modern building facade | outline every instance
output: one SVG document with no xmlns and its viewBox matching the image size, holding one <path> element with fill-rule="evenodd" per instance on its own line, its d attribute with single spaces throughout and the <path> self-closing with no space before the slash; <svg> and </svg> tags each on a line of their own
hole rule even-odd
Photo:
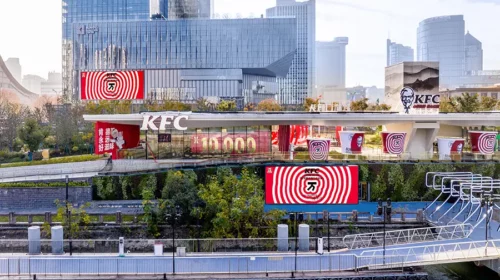
<svg viewBox="0 0 500 280">
<path fill-rule="evenodd" d="M 120 22 L 78 23 L 73 25 L 75 30 L 88 30 L 87 24 L 93 27 L 92 32 L 73 32 L 73 59 L 72 86 L 74 96 L 79 96 L 80 76 L 83 71 L 145 70 L 145 97 L 156 99 L 172 98 L 184 100 L 192 100 L 210 97 L 233 98 L 255 103 L 266 98 L 275 98 L 278 92 L 277 77 L 285 77 L 288 73 L 296 52 L 297 44 L 296 18 L 273 18 L 259 19 L 241 19 L 207 20 L 199 19 L 167 21 L 163 20 L 147 21 Z"/>
<path fill-rule="evenodd" d="M 168 4 L 168 19 L 176 19 L 199 18 L 210 18 L 213 14 L 214 0 L 167 0 Z"/>
<path fill-rule="evenodd" d="M 316 73 L 316 85 L 319 87 L 328 87 L 345 88 L 346 78 L 346 47 L 348 43 L 348 37 L 340 37 L 328 42 L 316 42 L 316 57 L 317 61 L 315 75 Z"/>
<path fill-rule="evenodd" d="M 12 102 L 20 103 L 24 105 L 29 105 L 33 103 L 37 99 L 38 95 L 30 91 L 21 85 L 13 75 L 10 71 L 7 66 L 0 55 L 0 95 L 2 98 L 6 98 Z"/>
<path fill-rule="evenodd" d="M 468 76 L 472 71 L 483 71 L 483 52 L 482 43 L 472 35 L 468 31 L 465 35 L 465 69 Z"/>
<path fill-rule="evenodd" d="M 389 39 L 387 39 L 387 65 L 385 66 L 389 66 L 403 62 L 410 62 L 414 61 L 414 52 L 413 48 L 400 44 L 393 42 Z"/>
<path fill-rule="evenodd" d="M 23 78 L 22 84 L 25 88 L 34 93 L 43 95 L 47 95 L 60 94 L 62 91 L 62 78 L 61 73 L 55 72 L 48 72 L 48 79 L 46 79 L 37 75 L 25 75 Z"/>
<path fill-rule="evenodd" d="M 453 88 L 458 87 L 461 83 L 461 79 L 465 72 L 465 41 L 464 37 L 465 31 L 465 24 L 463 15 L 455 15 L 451 16 L 446 16 L 430 18 L 420 22 L 417 33 L 417 61 L 434 61 L 439 62 L 440 74 L 440 88 Z"/>
<path fill-rule="evenodd" d="M 310 0 L 302 2 L 298 2 L 293 0 L 276 0 L 276 6 L 266 10 L 266 16 L 269 18 L 294 17 L 297 21 L 297 51 L 291 67 L 287 77 L 283 79 L 279 79 L 280 91 L 278 95 L 278 102 L 282 104 L 302 104 L 307 97 L 311 97 L 314 91 L 315 80 L 315 58 L 316 8 L 315 0 Z"/>
</svg>

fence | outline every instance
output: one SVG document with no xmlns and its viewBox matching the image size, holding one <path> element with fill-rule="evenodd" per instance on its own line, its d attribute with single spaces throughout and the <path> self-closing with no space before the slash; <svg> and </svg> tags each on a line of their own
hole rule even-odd
<svg viewBox="0 0 500 280">
<path fill-rule="evenodd" d="M 266 256 L 248 256 L 242 257 L 238 256 L 202 257 L 175 257 L 175 273 L 184 275 L 217 274 L 235 275 L 242 274 L 309 272 L 322 273 L 355 272 L 359 270 L 389 268 L 400 270 L 405 265 L 401 257 L 388 257 L 384 260 L 380 257 L 358 257 L 354 255 L 299 255 L 277 256 L 270 255 Z M 77 257 L 65 258 L 56 258 L 33 257 L 29 258 L 0 258 L 0 275 L 15 276 L 38 275 L 54 276 L 75 275 L 82 276 L 89 275 L 101 276 L 140 275 L 158 275 L 173 274 L 173 259 L 169 257 L 103 257 L 81 258 Z"/>
<path fill-rule="evenodd" d="M 295 238 L 288 238 L 288 251 L 282 252 L 278 252 L 278 239 L 274 238 L 250 238 L 248 239 L 175 239 L 175 247 L 185 247 L 186 253 L 208 253 L 212 254 L 225 253 L 266 252 L 285 253 L 294 252 L 295 244 Z M 115 239 L 111 240 L 100 239 L 96 240 L 79 240 L 64 240 L 62 246 L 64 252 L 69 253 L 71 241 L 72 253 L 76 255 L 81 254 L 89 255 L 118 254 L 118 240 Z M 125 239 L 124 247 L 126 252 L 130 254 L 136 254 L 136 253 L 153 255 L 155 244 L 162 244 L 165 252 L 172 252 L 172 239 L 158 239 L 154 240 L 140 239 Z M 0 252 L 3 254 L 25 254 L 29 252 L 30 242 L 26 240 L 14 240 L 0 240 Z M 333 250 L 345 248 L 341 237 L 324 238 L 323 246 L 324 252 L 328 252 L 328 242 L 330 242 L 330 249 Z M 52 254 L 52 246 L 61 247 L 61 244 L 55 244 L 50 240 L 41 240 L 40 243 L 34 242 L 31 243 L 32 247 L 40 245 L 40 250 L 42 254 Z M 309 238 L 309 251 L 316 251 L 317 247 L 317 238 Z"/>
</svg>

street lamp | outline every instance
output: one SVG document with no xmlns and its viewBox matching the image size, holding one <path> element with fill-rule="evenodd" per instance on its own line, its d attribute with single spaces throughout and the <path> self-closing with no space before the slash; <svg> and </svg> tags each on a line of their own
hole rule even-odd
<svg viewBox="0 0 500 280">
<path fill-rule="evenodd" d="M 71 212 L 69 209 L 69 175 L 66 175 L 65 178 L 65 183 L 66 191 L 65 195 L 66 213 L 68 226 L 69 240 L 69 248 L 70 256 L 72 256 L 72 236 L 71 217 Z"/>
<path fill-rule="evenodd" d="M 490 220 L 492 216 L 493 212 L 493 206 L 494 204 L 490 197 L 484 197 L 482 201 L 481 202 L 481 207 L 485 207 L 486 209 L 484 216 L 485 220 L 485 256 L 487 255 L 488 243 L 488 228 L 490 224 Z"/>
<path fill-rule="evenodd" d="M 176 205 L 174 209 L 169 206 L 167 206 L 167 211 L 166 216 L 167 224 L 170 217 L 171 219 L 172 217 L 172 245 L 173 249 L 172 256 L 172 271 L 174 275 L 175 273 L 175 254 L 176 250 L 175 245 L 175 226 L 177 219 L 181 217 L 182 213 L 180 206 Z"/>
<path fill-rule="evenodd" d="M 295 212 L 291 212 L 290 215 L 290 220 L 294 223 L 295 243 L 295 255 L 294 266 L 294 270 L 292 273 L 292 278 L 295 278 L 294 272 L 295 274 L 297 271 L 297 261 L 298 241 L 298 227 L 297 220 L 299 223 L 303 221 L 304 218 L 303 213 Z"/>
<path fill-rule="evenodd" d="M 383 216 L 383 264 L 385 265 L 386 261 L 385 257 L 386 253 L 386 222 L 388 218 L 391 215 L 392 211 L 392 203 L 390 198 L 388 198 L 386 204 L 384 204 L 382 200 L 379 198 L 378 200 L 377 215 L 381 216 L 382 214 Z"/>
</svg>

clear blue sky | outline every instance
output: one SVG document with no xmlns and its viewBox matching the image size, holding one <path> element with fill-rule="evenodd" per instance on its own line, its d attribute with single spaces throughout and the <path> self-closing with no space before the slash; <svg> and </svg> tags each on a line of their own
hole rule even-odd
<svg viewBox="0 0 500 280">
<path fill-rule="evenodd" d="M 317 40 L 329 40 L 339 36 L 346 36 L 351 39 L 347 49 L 347 86 L 359 85 L 384 87 L 385 41 L 389 35 L 393 41 L 414 47 L 416 43 L 416 30 L 419 22 L 427 17 L 457 14 L 464 14 L 466 22 L 466 29 L 483 43 L 485 69 L 500 69 L 500 37 L 498 30 L 500 23 L 500 0 L 317 0 Z M 23 68 L 23 74 L 35 74 L 46 77 L 48 71 L 61 71 L 61 0 L 0 0 L 0 54 L 5 60 L 9 57 L 20 57 Z M 222 14 L 227 13 L 235 17 L 238 13 L 245 17 L 251 15 L 258 16 L 265 13 L 265 9 L 274 5 L 275 0 L 215 0 L 215 12 Z"/>
</svg>

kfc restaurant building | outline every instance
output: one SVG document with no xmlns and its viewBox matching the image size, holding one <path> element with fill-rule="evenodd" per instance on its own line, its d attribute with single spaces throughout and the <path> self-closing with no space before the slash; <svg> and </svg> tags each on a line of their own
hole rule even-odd
<svg viewBox="0 0 500 280">
<path fill-rule="evenodd" d="M 369 127 L 383 126 L 381 154 L 394 158 L 403 156 L 407 159 L 433 159 L 434 143 L 438 144 L 440 160 L 460 159 L 462 152 L 466 147 L 473 153 L 486 158 L 494 153 L 497 131 L 470 131 L 464 136 L 464 128 L 496 127 L 500 125 L 500 113 L 434 114 L 408 114 L 397 112 L 376 113 L 324 112 L 238 112 L 216 113 L 174 112 L 147 112 L 136 114 L 94 115 L 85 115 L 84 120 L 95 123 L 95 150 L 97 154 L 110 153 L 115 159 L 125 158 L 175 159 L 188 158 L 216 158 L 259 155 L 266 154 L 280 154 L 287 160 L 291 148 L 299 146 L 308 147 L 310 160 L 328 160 L 334 144 L 338 144 L 340 153 L 346 155 L 358 154 L 370 155 L 370 151 L 363 148 L 365 140 L 363 131 L 343 131 L 342 128 Z M 330 129 L 325 134 L 325 127 Z"/>
</svg>

